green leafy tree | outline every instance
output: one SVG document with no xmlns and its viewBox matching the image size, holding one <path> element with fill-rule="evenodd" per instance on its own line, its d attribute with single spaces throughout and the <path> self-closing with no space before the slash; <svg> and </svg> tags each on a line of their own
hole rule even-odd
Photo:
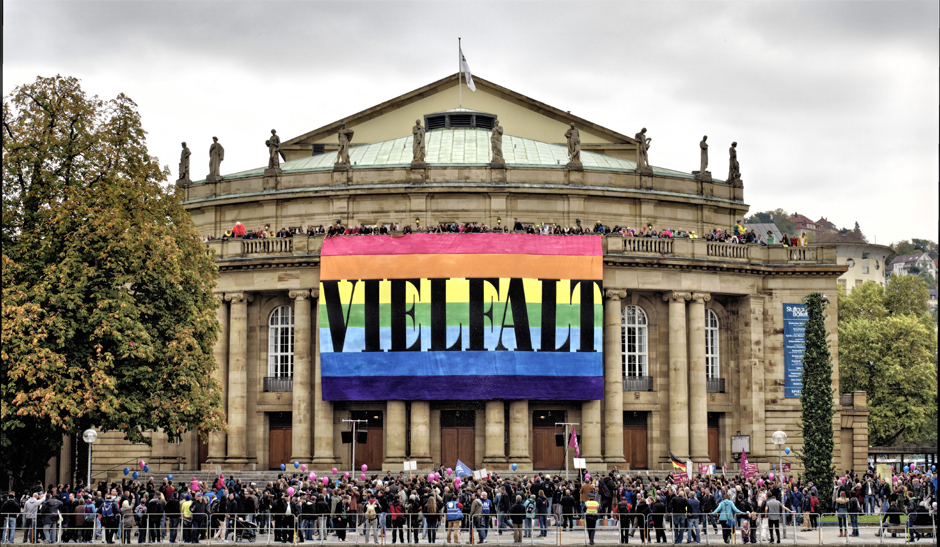
<svg viewBox="0 0 940 547">
<path fill-rule="evenodd" d="M 745 223 L 774 223 L 782 233 L 786 233 L 792 236 L 796 231 L 795 224 L 790 217 L 789 213 L 779 207 L 778 209 L 756 213 L 745 219 Z"/>
<path fill-rule="evenodd" d="M 833 425 L 834 409 L 832 383 L 832 368 L 824 319 L 824 304 L 821 293 L 811 293 L 803 300 L 807 306 L 808 317 L 805 326 L 805 347 L 803 357 L 802 389 L 800 398 L 801 406 L 801 423 L 804 446 L 800 457 L 805 469 L 805 477 L 822 490 L 830 486 L 835 475 L 833 464 Z M 825 506 L 828 502 L 827 497 L 821 496 L 820 502 Z"/>
<path fill-rule="evenodd" d="M 216 366 L 212 349 L 217 336 L 216 301 L 212 292 L 219 274 L 176 194 L 162 185 L 168 174 L 149 153 L 137 106 L 123 94 L 107 102 L 84 94 L 77 79 L 57 76 L 18 87 L 3 102 L 3 162 L 2 275 L 3 279 L 2 378 L 0 464 L 20 484 L 41 478 L 47 461 L 59 452 L 64 435 L 75 435 L 92 426 L 101 431 L 121 431 L 130 442 L 150 442 L 143 432 L 161 430 L 174 440 L 187 431 L 196 430 L 202 435 L 225 427 L 219 388 L 210 375 Z"/>
<path fill-rule="evenodd" d="M 888 311 L 884 286 L 873 281 L 867 281 L 861 285 L 854 287 L 848 295 L 839 298 L 839 304 L 838 315 L 840 323 L 844 321 L 857 319 L 878 320 L 888 316 Z"/>
<path fill-rule="evenodd" d="M 890 315 L 913 315 L 917 317 L 923 317 L 929 310 L 929 296 L 926 284 L 921 277 L 913 275 L 898 276 L 894 275 L 888 278 L 888 283 L 885 289 L 885 306 Z"/>
</svg>

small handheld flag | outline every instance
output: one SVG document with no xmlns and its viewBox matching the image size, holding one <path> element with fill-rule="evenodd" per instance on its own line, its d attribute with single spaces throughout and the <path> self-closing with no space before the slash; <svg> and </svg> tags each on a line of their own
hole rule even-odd
<svg viewBox="0 0 940 547">
<path fill-rule="evenodd" d="M 579 445 L 577 440 L 577 436 L 576 427 L 572 429 L 571 435 L 569 439 L 568 446 L 575 448 L 576 457 L 580 458 L 580 452 Z"/>
<path fill-rule="evenodd" d="M 674 468 L 679 469 L 686 472 L 687 467 L 685 463 L 680 460 L 674 455 L 670 451 L 669 453 L 672 464 Z"/>
<path fill-rule="evenodd" d="M 454 470 L 455 474 L 459 477 L 464 477 L 472 475 L 473 471 L 471 469 L 458 459 L 457 465 Z"/>
</svg>

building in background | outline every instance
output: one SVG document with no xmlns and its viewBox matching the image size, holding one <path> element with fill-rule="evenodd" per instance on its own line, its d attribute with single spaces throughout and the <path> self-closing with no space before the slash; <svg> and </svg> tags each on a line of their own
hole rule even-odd
<svg viewBox="0 0 940 547">
<path fill-rule="evenodd" d="M 850 293 L 852 289 L 868 281 L 873 281 L 881 285 L 885 285 L 886 258 L 894 253 L 889 246 L 865 243 L 841 243 L 836 245 L 837 255 L 837 263 L 848 268 L 837 280 L 840 295 L 844 296 Z"/>
<path fill-rule="evenodd" d="M 917 253 L 913 254 L 896 256 L 891 262 L 888 268 L 888 275 L 895 275 L 902 276 L 911 274 L 916 275 L 922 271 L 928 272 L 937 278 L 937 265 L 935 259 L 933 259 L 926 253 Z"/>
</svg>

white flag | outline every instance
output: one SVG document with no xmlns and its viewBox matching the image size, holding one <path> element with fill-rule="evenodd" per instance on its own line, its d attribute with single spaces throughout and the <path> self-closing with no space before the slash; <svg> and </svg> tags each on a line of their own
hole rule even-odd
<svg viewBox="0 0 940 547">
<path fill-rule="evenodd" d="M 459 51 L 460 55 L 460 69 L 464 74 L 467 85 L 471 91 L 475 91 L 475 86 L 472 77 L 471 71 L 469 67 L 465 57 L 462 52 L 462 47 Z"/>
</svg>

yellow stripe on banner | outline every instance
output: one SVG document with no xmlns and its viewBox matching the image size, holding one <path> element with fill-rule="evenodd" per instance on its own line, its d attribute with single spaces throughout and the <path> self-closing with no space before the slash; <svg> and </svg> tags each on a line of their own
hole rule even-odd
<svg viewBox="0 0 940 547">
<path fill-rule="evenodd" d="M 469 303 L 469 280 L 465 278 L 446 279 L 447 303 Z M 556 304 L 581 304 L 581 295 L 580 288 L 576 286 L 572 294 L 572 280 L 563 279 L 556 282 Z M 497 290 L 491 283 L 483 283 L 484 302 L 504 302 L 508 295 L 510 278 L 499 278 Z M 431 301 L 431 283 L 429 279 L 420 279 L 420 292 L 410 283 L 406 284 L 405 302 L 427 303 Z M 537 279 L 523 279 L 523 284 L 526 302 L 532 304 L 542 304 L 542 282 Z M 391 281 L 382 279 L 379 284 L 379 304 L 391 304 Z M 353 290 L 353 283 L 349 280 L 343 280 L 338 283 L 341 301 L 349 304 L 350 294 Z M 352 295 L 352 304 L 365 304 L 365 291 L 364 284 L 360 282 L 355 284 L 355 291 Z M 593 291 L 595 305 L 602 304 L 601 292 L 595 283 Z"/>
</svg>

